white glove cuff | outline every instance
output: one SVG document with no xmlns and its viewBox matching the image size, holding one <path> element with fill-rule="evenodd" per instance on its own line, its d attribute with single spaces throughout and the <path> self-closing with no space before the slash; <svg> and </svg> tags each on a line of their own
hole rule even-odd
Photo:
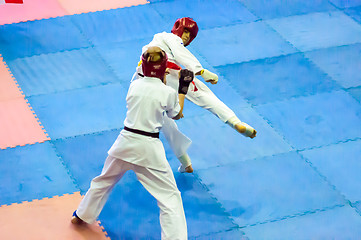
<svg viewBox="0 0 361 240">
<path fill-rule="evenodd" d="M 215 74 L 206 69 L 203 69 L 201 75 L 203 78 L 203 79 L 207 81 L 208 80 L 213 80 L 218 81 L 218 76 Z"/>
</svg>

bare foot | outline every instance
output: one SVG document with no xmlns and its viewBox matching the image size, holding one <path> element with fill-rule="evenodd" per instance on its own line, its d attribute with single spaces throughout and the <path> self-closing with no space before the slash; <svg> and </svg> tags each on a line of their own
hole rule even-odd
<svg viewBox="0 0 361 240">
<path fill-rule="evenodd" d="M 76 213 L 76 211 L 74 211 L 71 221 L 72 224 L 79 225 L 85 224 L 85 222 L 78 217 Z"/>
<path fill-rule="evenodd" d="M 193 171 L 192 165 L 189 166 L 185 168 L 185 172 L 190 173 L 194 172 Z"/>
<path fill-rule="evenodd" d="M 85 222 L 79 218 L 77 217 L 72 217 L 71 222 L 73 224 L 77 225 L 81 225 L 85 224 Z"/>
</svg>

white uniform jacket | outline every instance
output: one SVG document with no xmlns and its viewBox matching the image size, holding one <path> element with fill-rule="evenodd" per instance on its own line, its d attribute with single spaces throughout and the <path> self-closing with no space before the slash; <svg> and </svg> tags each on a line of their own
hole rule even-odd
<svg viewBox="0 0 361 240">
<path fill-rule="evenodd" d="M 146 51 L 149 46 L 157 46 L 161 48 L 165 51 L 168 56 L 168 61 L 181 65 L 190 70 L 196 73 L 204 69 L 198 60 L 183 44 L 182 39 L 178 36 L 172 33 L 163 32 L 154 35 L 153 40 L 147 45 L 143 47 L 142 52 Z"/>
<path fill-rule="evenodd" d="M 133 81 L 130 85 L 126 99 L 127 103 L 127 115 L 124 124 L 126 127 L 153 133 L 159 132 L 163 125 L 165 114 L 170 118 L 174 117 L 179 113 L 180 109 L 177 92 L 170 87 L 166 86 L 159 78 L 141 77 L 137 81 Z M 108 152 L 109 155 L 114 157 L 137 165 L 162 171 L 166 169 L 168 163 L 166 159 L 164 148 L 162 142 L 157 138 L 149 137 L 123 130 L 122 131 L 115 142 Z"/>
<path fill-rule="evenodd" d="M 153 40 L 147 45 L 142 48 L 142 54 L 151 46 L 157 46 L 164 50 L 168 57 L 168 61 L 175 63 L 178 65 L 190 70 L 196 73 L 202 70 L 203 68 L 197 58 L 185 47 L 184 47 L 182 39 L 176 35 L 172 33 L 163 32 L 154 35 Z M 137 73 L 142 73 L 141 66 L 138 66 L 136 72 L 133 77 L 132 81 L 140 77 Z"/>
</svg>

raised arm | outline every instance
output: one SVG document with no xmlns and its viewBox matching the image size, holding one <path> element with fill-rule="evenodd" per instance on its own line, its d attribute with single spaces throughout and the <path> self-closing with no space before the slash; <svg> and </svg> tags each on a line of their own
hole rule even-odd
<svg viewBox="0 0 361 240">
<path fill-rule="evenodd" d="M 189 84 L 193 81 L 194 75 L 195 74 L 191 71 L 186 69 L 182 69 L 179 73 L 179 81 L 178 94 L 179 102 L 181 109 L 177 115 L 172 119 L 177 120 L 183 117 L 183 111 L 185 95 L 186 95 L 189 87 Z"/>
</svg>

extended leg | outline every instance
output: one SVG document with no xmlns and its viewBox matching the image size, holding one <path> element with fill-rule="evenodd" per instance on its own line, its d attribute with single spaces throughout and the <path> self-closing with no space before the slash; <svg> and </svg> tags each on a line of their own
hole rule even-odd
<svg viewBox="0 0 361 240">
<path fill-rule="evenodd" d="M 187 99 L 191 101 L 197 105 L 210 111 L 224 122 L 226 123 L 245 136 L 253 138 L 256 134 L 256 131 L 252 127 L 245 123 L 240 121 L 232 110 L 219 99 L 203 82 L 197 79 L 193 79 L 195 84 L 190 86 L 190 89 L 186 95 Z"/>
<path fill-rule="evenodd" d="M 160 223 L 162 231 L 161 235 L 163 240 L 169 239 L 170 240 L 187 240 L 187 226 L 182 202 L 181 195 L 178 189 L 171 169 L 168 164 L 168 168 L 165 172 L 137 166 L 134 167 L 134 171 L 136 174 L 138 179 L 145 188 L 150 194 L 156 198 L 160 211 Z"/>
<path fill-rule="evenodd" d="M 103 208 L 108 198 L 110 193 L 114 186 L 123 176 L 126 171 L 130 169 L 130 164 L 114 157 L 108 156 L 105 162 L 101 175 L 97 176 L 92 180 L 90 188 L 81 202 L 78 208 L 75 213 L 81 220 L 87 223 L 92 223 L 96 220 Z"/>
</svg>

